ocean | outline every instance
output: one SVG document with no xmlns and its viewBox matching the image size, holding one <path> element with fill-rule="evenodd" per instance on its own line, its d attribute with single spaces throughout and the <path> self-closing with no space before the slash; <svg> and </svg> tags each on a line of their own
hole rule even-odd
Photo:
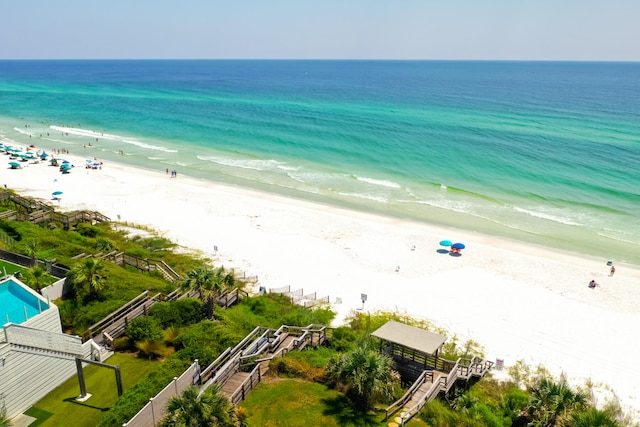
<svg viewBox="0 0 640 427">
<path fill-rule="evenodd" d="M 34 145 L 43 149 L 65 148 L 69 152 L 164 172 L 167 168 L 184 175 L 375 213 L 461 228 L 621 262 L 640 264 L 640 63 L 441 61 L 362 61 L 108 60 L 70 61 L 0 61 L 0 142 L 9 145 Z"/>
</svg>

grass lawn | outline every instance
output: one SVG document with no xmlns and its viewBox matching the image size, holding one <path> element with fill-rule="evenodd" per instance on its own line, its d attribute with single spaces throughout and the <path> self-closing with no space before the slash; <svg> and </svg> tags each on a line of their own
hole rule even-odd
<svg viewBox="0 0 640 427">
<path fill-rule="evenodd" d="M 284 379 L 272 381 L 262 382 L 248 397 L 241 405 L 248 413 L 247 421 L 250 426 L 261 426 L 266 427 L 285 426 L 290 427 L 320 425 L 328 427 L 351 426 L 387 426 L 383 419 L 385 414 L 365 413 L 355 410 L 347 399 L 340 393 L 327 387 L 322 384 L 294 379 Z"/>
<path fill-rule="evenodd" d="M 6 274 L 10 275 L 14 274 L 17 271 L 22 271 L 24 268 L 15 264 L 9 263 L 5 261 L 1 260 L 0 261 L 0 273 L 1 271 L 3 275 L 6 270 Z"/>
<path fill-rule="evenodd" d="M 13 264 L 3 260 L 0 260 L 0 275 L 4 275 L 6 270 L 6 274 L 11 275 L 15 274 L 17 272 L 22 272 L 28 269 L 19 265 Z M 52 276 L 47 273 L 43 278 L 43 283 L 44 281 L 43 287 L 50 285 L 56 282 L 58 279 Z M 23 277 L 19 277 L 18 280 L 24 281 Z"/>
<path fill-rule="evenodd" d="M 75 399 L 80 393 L 79 383 L 76 374 L 71 378 L 44 397 L 30 410 L 40 423 L 43 427 L 68 426 L 96 426 L 100 421 L 104 412 L 109 410 L 118 397 L 115 379 L 115 370 L 89 365 L 84 368 L 87 391 L 93 396 L 84 402 L 76 402 Z M 142 358 L 137 358 L 132 355 L 116 353 L 108 359 L 106 363 L 120 366 L 124 390 L 135 384 L 158 366 L 159 362 Z M 36 414 L 41 413 L 47 418 L 43 420 Z"/>
</svg>

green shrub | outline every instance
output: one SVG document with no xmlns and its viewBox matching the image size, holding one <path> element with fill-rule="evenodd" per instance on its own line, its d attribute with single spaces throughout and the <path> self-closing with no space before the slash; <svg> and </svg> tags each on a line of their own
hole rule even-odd
<svg viewBox="0 0 640 427">
<path fill-rule="evenodd" d="M 181 332 L 179 328 L 171 326 L 172 327 L 167 328 L 163 333 L 163 337 L 164 341 L 167 345 L 174 345 L 174 343 L 177 338 L 180 334 Z"/>
<path fill-rule="evenodd" d="M 105 415 L 99 426 L 102 427 L 121 426 L 128 421 L 153 397 L 176 377 L 180 376 L 192 362 L 173 357 L 169 357 L 166 361 L 161 364 L 159 368 L 150 373 L 146 378 L 124 392 L 122 396 L 118 398 L 115 404 Z"/>
<path fill-rule="evenodd" d="M 452 410 L 439 400 L 432 400 L 426 403 L 419 415 L 419 418 L 426 422 L 428 426 L 445 427 L 457 427 L 461 426 L 472 427 L 480 427 L 483 425 L 476 421 L 466 421 L 464 416 Z"/>
<path fill-rule="evenodd" d="M 163 339 L 162 331 L 154 319 L 148 316 L 140 316 L 130 321 L 125 330 L 125 332 L 129 339 L 135 343 L 142 341 L 159 341 Z"/>
<path fill-rule="evenodd" d="M 138 341 L 135 345 L 138 350 L 144 355 L 145 355 L 150 359 L 153 357 L 163 356 L 166 351 L 166 347 L 165 347 L 158 341 L 142 340 L 144 341 Z"/>
<path fill-rule="evenodd" d="M 528 394 L 524 391 L 514 386 L 512 389 L 507 392 L 502 401 L 500 405 L 505 415 L 514 418 L 518 416 L 521 412 L 527 405 L 529 400 Z"/>
<path fill-rule="evenodd" d="M 253 313 L 259 315 L 264 315 L 267 309 L 267 305 L 264 298 L 250 298 L 246 300 L 246 304 Z"/>
<path fill-rule="evenodd" d="M 199 299 L 186 298 L 178 301 L 160 302 L 153 305 L 149 310 L 149 315 L 155 319 L 161 328 L 165 329 L 171 326 L 178 327 L 187 326 L 198 322 L 204 319 L 204 315 L 202 303 Z"/>
<path fill-rule="evenodd" d="M 113 343 L 113 347 L 114 351 L 124 351 L 130 348 L 130 342 L 128 337 L 124 336 L 117 338 L 114 339 Z"/>
<path fill-rule="evenodd" d="M 270 369 L 272 369 L 279 374 L 291 378 L 301 378 L 310 381 L 321 382 L 325 376 L 325 371 L 323 367 L 316 367 L 312 366 L 306 361 L 300 358 L 294 358 L 286 356 L 284 357 L 280 357 L 272 360 L 270 364 Z"/>
<path fill-rule="evenodd" d="M 100 231 L 101 230 L 89 223 L 80 223 L 75 226 L 77 232 L 81 235 L 85 237 L 89 237 L 94 238 L 100 234 Z"/>
<path fill-rule="evenodd" d="M 96 249 L 102 252 L 107 253 L 113 251 L 116 247 L 115 243 L 110 239 L 103 237 L 98 237 L 96 240 Z"/>
<path fill-rule="evenodd" d="M 348 351 L 354 347 L 357 338 L 355 333 L 348 327 L 342 326 L 334 329 L 329 342 L 329 346 L 333 349 L 337 351 Z"/>
<path fill-rule="evenodd" d="M 206 366 L 228 347 L 232 347 L 244 338 L 244 336 L 230 335 L 224 326 L 218 322 L 205 320 L 187 328 L 174 340 L 174 347 L 176 351 L 175 356 L 185 360 L 191 360 L 198 359 L 202 366 Z"/>
</svg>

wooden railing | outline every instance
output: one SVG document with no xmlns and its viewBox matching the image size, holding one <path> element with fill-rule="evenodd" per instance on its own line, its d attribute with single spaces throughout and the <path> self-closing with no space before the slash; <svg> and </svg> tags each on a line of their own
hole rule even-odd
<svg viewBox="0 0 640 427">
<path fill-rule="evenodd" d="M 21 196 L 11 191 L 4 190 L 0 190 L 0 201 L 4 200 L 8 200 L 24 209 L 26 213 L 15 210 L 4 212 L 2 218 L 10 220 L 28 221 L 36 224 L 41 222 L 50 221 L 60 222 L 66 226 L 74 223 L 90 221 L 105 222 L 111 221 L 108 217 L 98 212 L 92 211 L 77 211 L 66 213 L 55 212 L 54 207 L 38 200 Z"/>
<path fill-rule="evenodd" d="M 474 356 L 473 358 L 460 358 L 455 362 L 444 359 L 439 359 L 433 365 L 439 365 L 438 370 L 449 373 L 445 376 L 440 376 L 434 381 L 434 370 L 425 370 L 401 398 L 385 409 L 386 420 L 394 413 L 403 407 L 404 410 L 401 417 L 404 423 L 421 411 L 425 404 L 436 397 L 441 392 L 447 393 L 455 384 L 458 379 L 463 379 L 468 381 L 471 376 L 483 376 L 493 363 Z M 409 403 L 420 387 L 424 384 L 429 382 L 433 382 L 431 386 L 417 403 L 413 407 L 406 408 L 405 405 Z M 445 367 L 449 369 L 439 369 Z"/>
<path fill-rule="evenodd" d="M 24 208 L 28 211 L 39 210 L 53 210 L 53 207 L 42 202 L 38 200 L 25 197 L 19 195 L 11 191 L 1 190 L 0 193 L 0 201 L 4 200 L 8 200 Z"/>
<path fill-rule="evenodd" d="M 163 260 L 148 258 L 148 261 L 152 262 L 151 266 L 152 266 L 162 272 L 162 273 L 169 281 L 174 282 L 180 280 L 181 276 L 174 270 Z"/>
<path fill-rule="evenodd" d="M 239 365 L 239 359 L 241 355 L 241 352 L 249 346 L 251 342 L 261 334 L 264 329 L 263 327 L 258 326 L 242 340 L 232 349 L 223 353 L 224 357 L 219 357 L 202 371 L 201 380 L 204 383 L 209 381 L 213 377 L 218 377 L 218 371 L 223 366 L 233 359 L 237 359 Z"/>
<path fill-rule="evenodd" d="M 120 265 L 128 265 L 140 270 L 149 272 L 155 270 L 159 271 L 167 281 L 174 282 L 178 281 L 181 277 L 181 276 L 162 260 L 159 260 L 147 258 L 143 259 L 133 255 L 127 254 L 124 252 L 117 252 L 115 251 L 108 254 L 102 255 L 102 258 L 115 264 Z"/>
<path fill-rule="evenodd" d="M 232 349 L 228 349 L 206 368 L 201 374 L 200 378 L 204 388 L 216 383 L 222 386 L 236 373 L 243 369 L 250 368 L 251 372 L 238 389 L 233 392 L 231 396 L 232 403 L 236 404 L 243 400 L 248 392 L 260 381 L 261 377 L 260 367 L 262 362 L 269 360 L 294 348 L 301 349 L 301 343 L 317 345 L 323 343 L 326 338 L 326 327 L 312 324 L 307 327 L 300 327 L 283 325 L 277 330 L 261 327 L 257 327 Z M 297 336 L 286 347 L 277 348 L 292 335 Z M 276 351 L 268 357 L 259 358 L 262 353 Z"/>
<path fill-rule="evenodd" d="M 145 291 L 131 300 L 98 322 L 90 326 L 84 333 L 82 337 L 84 342 L 94 337 L 102 332 L 106 328 L 122 320 L 128 314 L 142 306 L 146 303 L 150 302 L 151 298 L 149 295 L 149 291 Z"/>
<path fill-rule="evenodd" d="M 246 396 L 250 393 L 261 380 L 260 365 L 256 365 L 247 378 L 243 382 L 237 390 L 231 395 L 230 399 L 231 405 L 237 405 L 245 400 Z"/>
<path fill-rule="evenodd" d="M 425 369 L 422 373 L 405 393 L 401 398 L 385 409 L 385 420 L 389 419 L 390 416 L 409 402 L 415 393 L 419 388 L 421 386 L 427 382 L 433 382 L 433 371 L 426 371 Z"/>
<path fill-rule="evenodd" d="M 442 391 L 443 385 L 444 377 L 439 377 L 431 386 L 427 391 L 423 397 L 417 404 L 410 408 L 407 408 L 401 415 L 402 425 L 411 418 L 420 412 L 427 402 L 433 399 Z"/>
<path fill-rule="evenodd" d="M 218 356 L 206 369 L 201 372 L 200 377 L 200 381 L 201 385 L 207 382 L 224 363 L 229 360 L 229 356 L 231 352 L 231 347 L 228 347 L 225 351 Z"/>
</svg>

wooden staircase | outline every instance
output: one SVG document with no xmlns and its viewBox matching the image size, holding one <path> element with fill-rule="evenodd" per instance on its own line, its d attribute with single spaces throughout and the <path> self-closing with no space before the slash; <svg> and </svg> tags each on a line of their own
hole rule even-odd
<svg viewBox="0 0 640 427">
<path fill-rule="evenodd" d="M 277 330 L 258 327 L 248 335 L 235 347 L 226 351 L 202 372 L 201 377 L 204 389 L 214 383 L 220 384 L 222 393 L 226 395 L 232 404 L 236 405 L 243 401 L 253 388 L 260 382 L 263 375 L 268 371 L 270 361 L 277 356 L 281 356 L 292 350 L 300 350 L 308 346 L 318 346 L 326 341 L 326 328 L 321 325 L 310 325 L 306 327 L 296 327 L 284 325 Z"/>
</svg>

